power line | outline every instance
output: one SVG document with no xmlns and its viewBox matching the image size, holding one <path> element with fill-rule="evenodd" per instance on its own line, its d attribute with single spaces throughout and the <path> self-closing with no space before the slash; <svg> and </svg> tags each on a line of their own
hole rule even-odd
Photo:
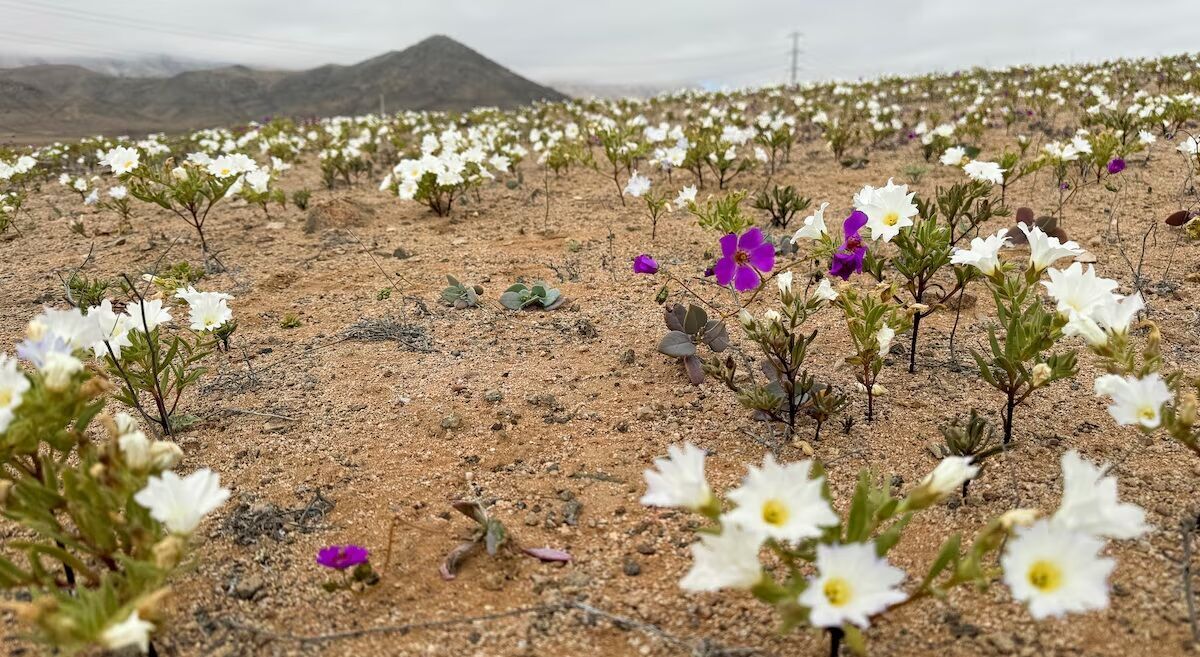
<svg viewBox="0 0 1200 657">
<path fill-rule="evenodd" d="M 353 53 L 358 56 L 369 51 L 356 48 L 346 48 L 321 44 L 315 44 L 268 37 L 193 29 L 180 25 L 127 17 L 115 16 L 71 8 L 53 7 L 31 5 L 11 0 L 0 0 L 0 6 L 16 10 L 52 16 L 89 23 L 98 23 L 156 33 L 166 34 L 207 41 L 219 41 L 272 49 L 296 51 L 312 54 L 317 51 L 347 55 Z"/>
<path fill-rule="evenodd" d="M 116 50 L 95 44 L 41 35 L 34 36 L 0 30 L 0 36 L 9 39 L 19 40 L 34 45 L 54 44 L 66 47 L 76 52 L 91 54 L 99 54 L 116 58 L 124 57 L 129 55 L 152 56 L 161 53 L 153 53 L 141 51 Z"/>
</svg>

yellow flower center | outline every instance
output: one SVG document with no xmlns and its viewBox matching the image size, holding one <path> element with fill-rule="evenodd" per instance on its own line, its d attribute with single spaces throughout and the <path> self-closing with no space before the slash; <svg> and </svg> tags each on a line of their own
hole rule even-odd
<svg viewBox="0 0 1200 657">
<path fill-rule="evenodd" d="M 12 403 L 13 397 L 11 390 L 5 389 L 0 389 L 0 408 L 7 407 Z"/>
<path fill-rule="evenodd" d="M 1153 407 L 1148 406 L 1139 409 L 1138 416 L 1142 421 L 1151 422 L 1155 420 L 1157 416 L 1157 409 Z"/>
<path fill-rule="evenodd" d="M 1032 565 L 1028 572 L 1028 579 L 1031 584 L 1042 592 L 1047 593 L 1053 592 L 1061 586 L 1062 582 L 1062 572 L 1058 565 L 1049 561 L 1043 560 L 1039 560 Z"/>
<path fill-rule="evenodd" d="M 127 160 L 124 164 L 125 169 L 126 168 L 132 168 L 133 164 L 132 160 Z"/>
<path fill-rule="evenodd" d="M 843 606 L 849 602 L 852 596 L 852 588 L 846 580 L 842 578 L 831 578 L 825 582 L 823 589 L 823 593 L 830 604 L 837 607 Z"/>
<path fill-rule="evenodd" d="M 898 222 L 900 218 L 898 213 L 893 211 L 894 212 L 888 212 L 882 219 L 883 223 L 890 227 L 891 226 L 895 226 Z"/>
<path fill-rule="evenodd" d="M 228 168 L 224 168 L 220 170 L 222 171 L 222 175 L 228 175 L 231 171 L 232 170 Z"/>
<path fill-rule="evenodd" d="M 770 525 L 779 526 L 785 524 L 788 518 L 788 511 L 785 505 L 778 500 L 772 499 L 764 503 L 762 509 L 762 515 L 763 521 Z"/>
</svg>

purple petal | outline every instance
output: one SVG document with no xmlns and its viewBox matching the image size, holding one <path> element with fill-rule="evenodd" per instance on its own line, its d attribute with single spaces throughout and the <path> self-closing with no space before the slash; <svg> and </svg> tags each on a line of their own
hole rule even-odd
<svg viewBox="0 0 1200 657">
<path fill-rule="evenodd" d="M 750 251 L 748 261 L 750 265 L 761 272 L 768 273 L 773 269 L 775 258 L 775 248 L 773 244 L 768 243 L 764 243 L 759 245 Z"/>
<path fill-rule="evenodd" d="M 730 257 L 737 251 L 738 237 L 735 233 L 730 233 L 720 238 L 719 242 L 723 256 Z"/>
<path fill-rule="evenodd" d="M 544 562 L 570 562 L 572 559 L 571 555 L 565 551 L 548 547 L 540 548 L 533 548 L 523 547 L 522 550 L 525 554 L 538 559 Z"/>
<path fill-rule="evenodd" d="M 727 256 L 717 261 L 713 267 L 713 272 L 719 285 L 724 286 L 729 285 L 734 277 L 736 266 L 735 259 L 731 256 Z"/>
<path fill-rule="evenodd" d="M 740 250 L 747 251 L 752 250 L 764 242 L 764 237 L 762 231 L 757 227 L 753 227 L 742 235 L 738 240 L 737 245 Z"/>
<path fill-rule="evenodd" d="M 850 236 L 855 235 L 866 225 L 868 218 L 866 214 L 860 211 L 856 210 L 843 222 L 843 230 L 845 237 L 849 238 Z"/>
<path fill-rule="evenodd" d="M 865 247 L 861 247 L 850 252 L 840 252 L 833 255 L 831 263 L 830 274 L 847 281 L 852 274 L 861 272 L 863 267 L 863 261 L 866 251 Z"/>
<path fill-rule="evenodd" d="M 757 271 L 753 268 L 749 266 L 739 266 L 736 270 L 736 274 L 734 280 L 734 290 L 741 292 L 753 290 L 757 288 L 760 282 L 760 277 Z"/>
</svg>

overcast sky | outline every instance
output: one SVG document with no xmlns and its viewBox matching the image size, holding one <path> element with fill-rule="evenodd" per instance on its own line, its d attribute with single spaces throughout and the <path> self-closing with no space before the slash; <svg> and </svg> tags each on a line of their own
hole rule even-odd
<svg viewBox="0 0 1200 657">
<path fill-rule="evenodd" d="M 800 31 L 799 79 L 847 78 L 983 66 L 1093 60 L 1123 56 L 1150 56 L 1199 49 L 1200 0 L 1005 0 L 983 4 L 969 0 L 730 0 L 720 3 L 703 0 L 425 0 L 105 0 L 0 0 L 0 54 L 46 57 L 130 57 L 158 55 L 294 69 L 329 63 L 351 63 L 391 50 L 400 50 L 431 34 L 447 34 L 521 74 L 542 82 L 661 84 L 686 81 L 712 86 L 783 82 L 788 80 L 792 30 Z"/>
</svg>

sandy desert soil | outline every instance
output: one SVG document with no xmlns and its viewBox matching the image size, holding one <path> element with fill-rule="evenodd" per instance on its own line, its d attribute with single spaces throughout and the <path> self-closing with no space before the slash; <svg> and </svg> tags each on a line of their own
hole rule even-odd
<svg viewBox="0 0 1200 657">
<path fill-rule="evenodd" d="M 682 212 L 666 217 L 653 244 L 641 204 L 619 205 L 609 179 L 581 169 L 551 181 L 549 210 L 538 170 L 528 165 L 523 187 L 491 186 L 447 220 L 364 185 L 326 191 L 311 160 L 283 178 L 286 189 L 313 188 L 313 206 L 349 197 L 375 210 L 361 225 L 304 232 L 305 213 L 292 206 L 269 217 L 239 202 L 219 208 L 207 229 L 229 271 L 206 278 L 202 287 L 232 292 L 239 324 L 232 346 L 183 405 L 203 420 L 181 436 L 187 463 L 214 467 L 235 495 L 206 526 L 199 561 L 176 584 L 173 627 L 160 639 L 160 655 L 818 655 L 828 649 L 817 631 L 777 636 L 772 612 L 745 595 L 687 595 L 679 589 L 698 517 L 639 506 L 643 470 L 671 444 L 687 439 L 710 451 L 710 479 L 718 490 L 734 484 L 765 451 L 746 435 L 761 430 L 719 383 L 690 386 L 675 361 L 655 352 L 663 321 L 654 299 L 659 283 L 628 271 L 633 255 L 650 252 L 682 276 L 699 277 L 716 242 Z M 1180 522 L 1194 508 L 1200 464 L 1179 445 L 1116 427 L 1092 393 L 1093 360 L 1083 353 L 1081 371 L 1019 411 L 1013 450 L 990 461 L 963 504 L 954 499 L 925 514 L 891 555 L 912 574 L 929 561 L 948 527 L 971 533 L 996 514 L 1019 506 L 1055 507 L 1060 494 L 1058 457 L 1069 447 L 1114 464 L 1123 497 L 1146 508 L 1153 532 L 1109 548 L 1119 561 L 1108 610 L 1035 624 L 999 584 L 984 592 L 966 590 L 880 618 L 868 634 L 874 655 L 1027 655 L 1104 656 L 1193 654 L 1182 592 Z M 956 360 L 947 351 L 952 312 L 927 319 L 914 375 L 905 371 L 907 340 L 899 340 L 881 380 L 890 390 L 873 425 L 861 421 L 865 399 L 855 397 L 849 434 L 833 427 L 812 445 L 843 505 L 864 466 L 905 490 L 930 469 L 938 426 L 971 407 L 998 408 L 1002 400 L 979 382 L 966 349 L 984 345 L 987 301 L 963 311 Z M 84 210 L 63 189 L 50 184 L 29 209 L 43 225 L 0 244 L 0 350 L 11 350 L 27 319 L 63 294 L 57 273 L 77 267 L 95 243 L 90 273 L 109 276 L 152 269 L 157 261 L 199 260 L 199 248 L 186 224 L 138 204 L 132 235 L 116 236 L 116 216 Z M 1172 365 L 1195 366 L 1200 348 L 1200 248 L 1162 230 L 1147 249 L 1149 314 L 1161 326 Z M 828 216 L 841 218 L 863 183 L 881 184 L 921 157 L 916 145 L 875 153 L 863 170 L 843 169 L 810 141 L 775 178 L 831 205 Z M 516 556 L 473 557 L 454 581 L 443 581 L 438 563 L 471 529 L 449 504 L 457 498 L 483 499 L 522 545 L 566 548 L 575 561 L 559 566 Z M 1120 179 L 1116 209 L 1134 262 L 1133 236 L 1177 208 L 1183 164 L 1160 143 L 1147 168 L 1140 154 Z M 1128 283 L 1132 278 L 1114 241 L 1104 239 L 1114 195 L 1093 185 L 1068 207 L 1064 228 L 1097 255 L 1100 273 Z M 369 546 L 383 582 L 363 592 L 326 593 L 313 558 L 319 546 L 348 541 Z M 508 312 L 493 300 L 517 277 L 553 281 L 572 301 L 556 312 Z M 833 313 L 823 314 L 813 364 L 837 384 L 851 389 L 853 377 L 837 365 L 850 343 Z M 446 273 L 486 287 L 487 304 L 459 312 L 437 301 Z M 347 340 L 347 328 L 365 319 L 388 319 L 407 328 L 403 342 Z M 1048 209 L 1052 201 L 1044 175 L 1017 184 L 1014 204 Z M 960 179 L 960 171 L 935 164 L 914 189 L 922 193 Z M 10 655 L 28 654 L 14 622 L 5 620 L 3 644 Z M 66 221 L 81 211 L 91 239 L 71 234 Z M 698 290 L 728 307 L 714 286 L 697 282 Z M 297 329 L 280 327 L 289 313 L 301 319 Z M 765 175 L 752 172 L 742 185 L 761 185 Z M 800 260 L 791 268 L 806 274 L 813 264 Z"/>
</svg>

